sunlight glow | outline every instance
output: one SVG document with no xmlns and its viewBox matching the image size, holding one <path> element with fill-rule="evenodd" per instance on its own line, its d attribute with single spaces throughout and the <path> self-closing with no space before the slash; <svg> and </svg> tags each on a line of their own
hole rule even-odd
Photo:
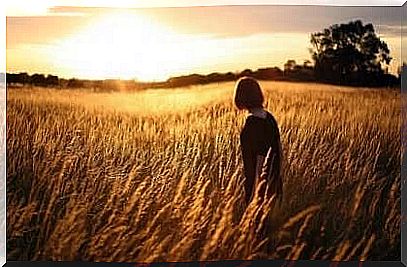
<svg viewBox="0 0 407 267">
<path fill-rule="evenodd" d="M 192 66 L 198 66 L 203 64 L 212 57 L 220 56 L 221 51 L 216 51 L 216 45 L 211 44 L 211 40 L 204 36 L 181 35 L 170 29 L 156 23 L 140 14 L 121 12 L 111 13 L 98 18 L 77 34 L 58 41 L 49 57 L 53 64 L 67 68 L 69 72 L 85 77 L 92 78 L 104 77 L 109 78 L 135 78 L 139 80 L 163 80 L 174 74 L 188 72 Z"/>
</svg>

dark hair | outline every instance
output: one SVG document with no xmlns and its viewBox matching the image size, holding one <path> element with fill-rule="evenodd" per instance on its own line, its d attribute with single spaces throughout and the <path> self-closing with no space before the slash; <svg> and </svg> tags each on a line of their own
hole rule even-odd
<svg viewBox="0 0 407 267">
<path fill-rule="evenodd" d="M 260 86 L 258 82 L 254 78 L 248 77 L 242 77 L 237 81 L 234 94 L 234 102 L 237 108 L 241 109 L 262 108 L 264 99 L 262 91 Z"/>
</svg>

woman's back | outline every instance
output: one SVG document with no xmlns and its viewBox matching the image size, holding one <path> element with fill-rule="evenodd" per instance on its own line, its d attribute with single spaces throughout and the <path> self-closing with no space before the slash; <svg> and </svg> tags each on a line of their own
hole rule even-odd
<svg viewBox="0 0 407 267">
<path fill-rule="evenodd" d="M 272 114 L 266 111 L 250 114 L 246 119 L 246 121 L 241 133 L 240 138 L 241 142 L 245 176 L 252 188 L 256 178 L 256 172 L 260 171 L 261 177 L 267 180 L 273 192 L 281 195 L 282 191 L 280 177 L 281 148 L 280 141 L 280 136 L 277 123 Z M 256 170 L 257 167 L 257 159 L 259 155 L 265 158 L 262 170 Z"/>
</svg>

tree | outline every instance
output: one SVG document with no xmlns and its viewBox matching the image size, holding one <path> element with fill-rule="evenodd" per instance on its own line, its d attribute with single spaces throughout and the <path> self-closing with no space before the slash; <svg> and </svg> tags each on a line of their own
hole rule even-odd
<svg viewBox="0 0 407 267">
<path fill-rule="evenodd" d="M 289 59 L 284 65 L 284 72 L 288 72 L 294 70 L 294 68 L 296 65 L 296 61 L 291 59 Z"/>
<path fill-rule="evenodd" d="M 310 60 L 304 60 L 303 67 L 307 69 L 311 69 L 310 68 L 312 69 L 311 62 Z"/>
<path fill-rule="evenodd" d="M 23 73 L 13 74 L 7 73 L 6 76 L 8 85 L 9 84 L 19 84 L 23 85 L 30 82 L 30 77 L 27 73 Z"/>
<path fill-rule="evenodd" d="M 320 79 L 340 83 L 355 83 L 367 81 L 373 77 L 381 77 L 383 74 L 383 65 L 388 65 L 391 60 L 389 48 L 385 42 L 380 40 L 375 33 L 373 25 L 369 23 L 365 25 L 359 20 L 353 21 L 346 24 L 335 24 L 326 29 L 321 32 L 311 34 L 311 43 L 313 47 L 311 51 L 314 62 L 316 76 Z"/>
<path fill-rule="evenodd" d="M 55 86 L 59 85 L 59 80 L 58 76 L 51 75 L 47 75 L 45 82 L 46 82 L 47 86 Z"/>
<path fill-rule="evenodd" d="M 67 87 L 70 88 L 77 88 L 84 87 L 84 82 L 80 80 L 73 78 L 72 78 L 68 80 Z"/>
<path fill-rule="evenodd" d="M 42 86 L 46 85 L 46 79 L 44 75 L 42 74 L 33 74 L 31 77 L 31 83 L 34 85 L 38 86 Z"/>
<path fill-rule="evenodd" d="M 253 71 L 250 69 L 246 69 L 244 70 L 237 76 L 242 77 L 247 76 L 251 77 L 253 75 Z"/>
</svg>

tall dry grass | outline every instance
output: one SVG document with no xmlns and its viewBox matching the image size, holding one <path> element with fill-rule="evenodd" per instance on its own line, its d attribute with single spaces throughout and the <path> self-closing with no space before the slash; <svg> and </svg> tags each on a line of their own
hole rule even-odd
<svg viewBox="0 0 407 267">
<path fill-rule="evenodd" d="M 194 105 L 182 105 L 163 103 L 163 97 L 152 94 L 101 94 L 62 92 L 51 90 L 9 91 L 7 104 L 7 256 L 10 260 L 156 261 L 176 261 L 230 259 L 294 259 L 369 260 L 400 259 L 400 126 L 400 92 L 368 89 L 351 89 L 324 85 L 264 82 L 268 107 L 279 121 L 284 153 L 284 199 L 278 207 L 273 199 L 257 198 L 247 209 L 243 209 L 243 180 L 238 137 L 245 116 L 236 111 L 231 102 L 233 84 L 229 83 L 208 86 L 194 93 L 194 88 L 177 91 L 185 103 L 185 94 L 194 94 Z M 212 99 L 204 92 L 217 92 Z M 130 103 L 138 105 L 136 109 L 129 109 Z M 93 99 L 91 105 L 82 99 Z"/>
</svg>

